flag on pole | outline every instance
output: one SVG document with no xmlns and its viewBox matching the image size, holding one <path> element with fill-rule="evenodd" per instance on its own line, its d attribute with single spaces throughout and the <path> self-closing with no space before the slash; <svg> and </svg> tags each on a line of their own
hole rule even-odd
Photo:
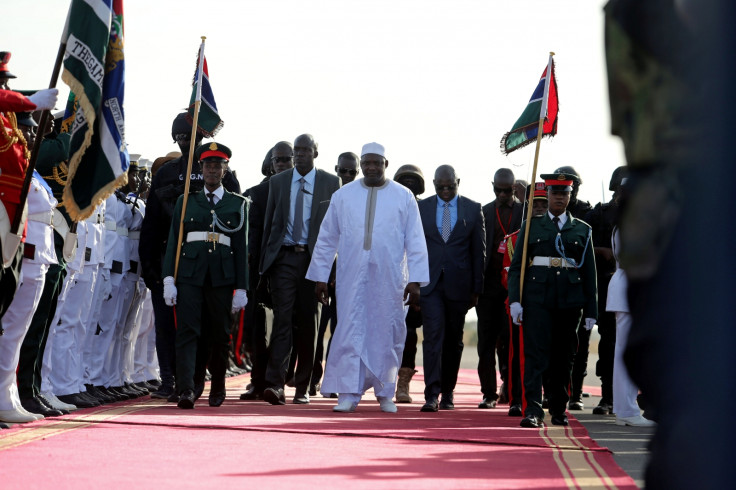
<svg viewBox="0 0 736 490">
<path fill-rule="evenodd" d="M 125 139 L 123 103 L 125 70 L 124 55 L 123 0 L 72 0 L 62 40 L 66 45 L 62 80 L 70 87 L 71 93 L 66 116 L 74 116 L 67 129 L 71 134 L 70 158 L 67 184 L 63 194 L 63 203 L 73 220 L 78 221 L 90 216 L 97 205 L 113 193 L 115 189 L 126 183 L 129 160 Z"/>
<path fill-rule="evenodd" d="M 531 143 L 536 141 L 538 130 L 539 119 L 546 118 L 543 127 L 543 136 L 553 136 L 557 133 L 558 111 L 558 98 L 554 62 L 550 54 L 548 65 L 545 69 L 532 95 L 526 108 L 511 130 L 504 135 L 501 141 L 501 150 L 504 154 L 508 154 Z"/>
<path fill-rule="evenodd" d="M 188 110 L 187 120 L 192 122 L 194 118 L 194 107 L 197 100 L 201 101 L 197 124 L 199 132 L 209 138 L 213 137 L 222 127 L 224 123 L 219 116 L 215 100 L 209 80 L 207 62 L 204 53 L 204 41 L 203 41 L 198 52 L 197 63 L 192 84 L 193 89 Z"/>
</svg>

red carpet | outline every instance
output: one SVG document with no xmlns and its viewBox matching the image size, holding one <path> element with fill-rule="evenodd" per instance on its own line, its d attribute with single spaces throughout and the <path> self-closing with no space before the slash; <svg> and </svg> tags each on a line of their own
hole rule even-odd
<svg viewBox="0 0 736 490">
<path fill-rule="evenodd" d="M 178 410 L 174 405 L 148 399 L 80 411 L 69 416 L 37 422 L 0 431 L 0 464 L 4 470 L 2 488 L 83 488 L 102 487 L 171 488 L 213 488 L 225 485 L 315 488 L 417 488 L 422 487 L 475 488 L 636 488 L 632 480 L 616 465 L 607 449 L 599 447 L 573 417 L 569 428 L 550 426 L 538 431 L 519 428 L 519 419 L 506 416 L 507 406 L 492 410 L 478 410 L 477 375 L 463 370 L 456 394 L 456 410 L 428 414 L 419 412 L 423 384 L 420 376 L 411 383 L 416 403 L 399 406 L 399 414 L 382 414 L 372 394 L 367 394 L 354 414 L 338 414 L 331 411 L 337 400 L 315 397 L 310 405 L 271 406 L 264 402 L 242 402 L 237 399 L 248 379 L 244 376 L 228 379 L 229 398 L 221 408 L 208 408 L 205 395 L 193 411 Z"/>
</svg>

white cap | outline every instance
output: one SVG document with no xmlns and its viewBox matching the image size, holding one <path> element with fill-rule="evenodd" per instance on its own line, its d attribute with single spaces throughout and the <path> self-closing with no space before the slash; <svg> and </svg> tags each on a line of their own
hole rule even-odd
<svg viewBox="0 0 736 490">
<path fill-rule="evenodd" d="M 376 154 L 381 156 L 385 158 L 385 148 L 381 144 L 374 142 L 363 145 L 361 153 L 361 157 L 367 154 Z"/>
<path fill-rule="evenodd" d="M 129 156 L 129 161 L 132 162 L 138 162 L 141 156 L 141 154 L 134 154 L 130 153 Z"/>
</svg>

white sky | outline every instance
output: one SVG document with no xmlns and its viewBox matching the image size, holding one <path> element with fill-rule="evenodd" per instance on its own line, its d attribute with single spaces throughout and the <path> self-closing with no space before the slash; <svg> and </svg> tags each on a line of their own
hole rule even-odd
<svg viewBox="0 0 736 490">
<path fill-rule="evenodd" d="M 460 193 L 484 204 L 493 199 L 491 176 L 499 167 L 511 167 L 519 178 L 528 179 L 535 154 L 533 144 L 506 157 L 499 150 L 500 139 L 521 114 L 547 62 L 548 52 L 554 50 L 561 106 L 557 137 L 542 141 L 539 170 L 547 173 L 562 165 L 574 165 L 585 180 L 579 195 L 593 204 L 601 200 L 603 182 L 609 200 L 608 183 L 612 171 L 624 162 L 622 144 L 611 135 L 603 40 L 603 0 L 536 0 L 520 1 L 484 0 L 358 0 L 211 0 L 207 2 L 183 0 L 125 0 L 126 134 L 130 152 L 152 159 L 178 149 L 170 137 L 171 120 L 188 104 L 200 35 L 207 36 L 206 51 L 211 83 L 225 126 L 215 139 L 233 149 L 232 164 L 244 189 L 261 181 L 260 167 L 267 150 L 278 140 L 292 140 L 301 133 L 312 133 L 320 146 L 316 166 L 332 172 L 338 155 L 346 150 L 359 153 L 363 143 L 376 140 L 386 146 L 390 177 L 400 165 L 411 163 L 421 166 L 428 184 L 425 197 L 432 194 L 431 180 L 437 165 L 453 164 L 461 179 Z M 10 84 L 15 90 L 47 87 L 69 3 L 64 0 L 5 1 L 0 49 L 13 52 L 10 70 L 19 77 Z M 62 96 L 61 109 L 69 89 L 59 79 Z"/>
</svg>

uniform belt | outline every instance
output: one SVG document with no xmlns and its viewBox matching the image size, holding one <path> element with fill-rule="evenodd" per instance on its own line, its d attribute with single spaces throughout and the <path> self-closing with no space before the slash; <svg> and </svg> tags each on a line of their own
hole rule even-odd
<svg viewBox="0 0 736 490">
<path fill-rule="evenodd" d="M 134 240 L 139 240 L 140 238 L 140 230 L 136 230 L 134 231 L 128 231 L 128 238 Z"/>
<path fill-rule="evenodd" d="M 28 220 L 43 223 L 47 225 L 53 225 L 53 210 L 46 211 L 48 212 L 29 214 L 27 218 Z"/>
<path fill-rule="evenodd" d="M 217 242 L 224 245 L 229 246 L 231 242 L 230 237 L 221 233 L 205 232 L 187 232 L 186 242 L 200 241 L 211 242 Z"/>
<path fill-rule="evenodd" d="M 105 229 L 109 231 L 114 231 L 120 236 L 124 236 L 128 237 L 129 233 L 128 228 L 124 227 L 117 226 L 116 222 L 109 220 L 105 220 Z"/>
<path fill-rule="evenodd" d="M 574 268 L 565 259 L 558 257 L 553 257 L 535 256 L 531 262 L 531 266 L 559 267 L 566 268 Z"/>
<path fill-rule="evenodd" d="M 307 245 L 282 245 L 282 250 L 292 251 L 298 253 L 302 253 L 307 251 Z"/>
</svg>

